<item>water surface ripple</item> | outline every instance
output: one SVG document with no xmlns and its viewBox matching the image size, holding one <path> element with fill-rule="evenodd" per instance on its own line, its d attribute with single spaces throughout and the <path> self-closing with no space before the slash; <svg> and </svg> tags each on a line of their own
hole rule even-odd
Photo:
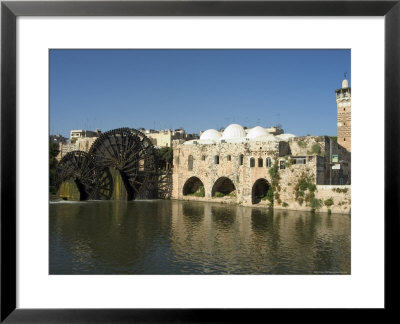
<svg viewBox="0 0 400 324">
<path fill-rule="evenodd" d="M 212 203 L 164 200 L 121 202 L 115 201 L 61 202 L 50 203 L 50 274 L 350 274 L 350 215 L 316 213 L 292 211 L 269 211 L 262 209 Z"/>
</svg>

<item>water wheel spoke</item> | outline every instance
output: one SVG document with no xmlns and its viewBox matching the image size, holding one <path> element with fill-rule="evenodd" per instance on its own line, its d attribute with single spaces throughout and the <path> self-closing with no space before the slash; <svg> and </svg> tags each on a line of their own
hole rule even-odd
<svg viewBox="0 0 400 324">
<path fill-rule="evenodd" d="M 148 186 L 152 186 L 154 181 L 153 176 L 155 168 L 155 162 L 153 156 L 153 146 L 151 142 L 142 132 L 128 128 L 119 128 L 101 134 L 91 147 L 88 153 L 80 151 L 74 151 L 66 154 L 60 162 L 57 169 L 56 184 L 60 184 L 68 179 L 73 179 L 80 182 L 82 190 L 87 191 L 87 196 L 92 197 L 101 197 L 105 199 L 110 199 L 113 191 L 113 180 L 108 169 L 112 167 L 116 168 L 128 178 L 129 183 L 136 195 L 148 192 Z"/>
</svg>

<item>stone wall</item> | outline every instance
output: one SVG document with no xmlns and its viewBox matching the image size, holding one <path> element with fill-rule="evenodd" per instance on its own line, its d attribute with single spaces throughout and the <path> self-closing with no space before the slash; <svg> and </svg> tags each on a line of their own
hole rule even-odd
<svg viewBox="0 0 400 324">
<path fill-rule="evenodd" d="M 179 144 L 173 146 L 174 154 L 171 199 L 210 201 L 239 204 L 246 206 L 269 206 L 269 202 L 264 199 L 255 200 L 255 191 L 260 185 L 269 188 L 272 182 L 269 170 L 274 163 L 278 164 L 279 181 L 274 194 L 274 208 L 301 210 L 312 210 L 309 201 L 301 203 L 296 200 L 296 186 L 301 178 L 306 176 L 316 189 L 312 198 L 321 202 L 319 210 L 345 213 L 350 211 L 350 188 L 343 192 L 336 192 L 331 188 L 327 189 L 316 185 L 321 184 L 328 184 L 337 180 L 333 171 L 332 173 L 330 158 L 332 154 L 337 154 L 341 162 L 342 172 L 346 169 L 350 178 L 350 153 L 327 136 L 313 137 L 292 138 L 289 142 L 257 142 L 206 144 L 195 144 L 191 145 Z M 183 190 L 186 183 L 189 184 L 195 178 L 199 179 L 204 187 L 204 197 L 187 194 L 187 187 Z M 215 193 L 229 191 L 229 184 L 223 179 L 229 179 L 230 183 L 234 185 L 235 191 L 225 197 L 215 196 Z M 324 202 L 330 203 L 332 198 L 332 206 L 327 207 Z M 272 162 L 267 168 L 267 158 Z"/>
<path fill-rule="evenodd" d="M 81 195 L 77 185 L 76 184 L 74 180 L 67 180 L 69 181 L 62 182 L 58 190 L 57 195 L 60 198 L 64 200 L 74 201 L 78 201 L 81 199 Z"/>
<path fill-rule="evenodd" d="M 296 137 L 289 140 L 290 150 L 292 156 L 306 156 L 317 155 L 317 168 L 316 183 L 320 185 L 327 185 L 331 184 L 342 185 L 346 185 L 351 184 L 351 153 L 346 148 L 342 146 L 336 141 L 326 136 L 318 136 L 314 137 L 308 136 L 303 137 Z M 338 155 L 338 162 L 332 162 L 332 155 Z M 340 164 L 340 169 L 332 169 L 332 165 Z"/>
<path fill-rule="evenodd" d="M 287 145 L 281 145 L 277 142 L 260 143 L 256 142 L 250 143 L 223 143 L 216 145 L 179 145 L 174 148 L 173 183 L 172 198 L 179 199 L 183 199 L 183 187 L 188 179 L 192 177 L 196 177 L 200 179 L 204 185 L 206 199 L 211 199 L 214 184 L 222 177 L 227 178 L 233 183 L 236 189 L 236 193 L 237 201 L 242 203 L 251 202 L 252 190 L 253 185 L 256 180 L 262 178 L 270 182 L 269 170 L 266 166 L 266 159 L 269 158 L 273 161 L 278 158 L 281 146 L 282 150 L 287 149 Z M 191 171 L 189 167 L 189 159 L 190 155 L 193 159 L 193 166 Z M 255 167 L 250 167 L 252 157 L 254 160 Z M 262 166 L 258 166 L 258 159 L 262 159 Z M 214 162 L 217 155 L 219 159 L 219 163 Z M 244 161 L 241 166 L 241 159 Z"/>
<path fill-rule="evenodd" d="M 165 132 L 147 133 L 145 135 L 149 138 L 154 146 L 163 147 L 171 147 L 172 143 L 172 135 L 171 131 L 169 131 Z"/>
</svg>

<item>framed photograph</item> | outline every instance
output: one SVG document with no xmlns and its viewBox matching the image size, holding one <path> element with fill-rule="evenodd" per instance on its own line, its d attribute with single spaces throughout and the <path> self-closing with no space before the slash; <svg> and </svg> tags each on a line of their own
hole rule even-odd
<svg viewBox="0 0 400 324">
<path fill-rule="evenodd" d="M 1 5 L 1 188 L 1 322 L 166 322 L 233 321 L 239 313 L 249 316 L 272 309 L 357 308 L 392 309 L 395 275 L 388 256 L 397 254 L 398 232 L 399 99 L 400 5 L 397 1 L 127 1 L 121 2 L 3 1 Z"/>
</svg>

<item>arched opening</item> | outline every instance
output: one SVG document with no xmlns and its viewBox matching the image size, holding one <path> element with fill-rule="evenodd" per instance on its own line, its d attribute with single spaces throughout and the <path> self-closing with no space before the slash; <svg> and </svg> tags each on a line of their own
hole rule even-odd
<svg viewBox="0 0 400 324">
<path fill-rule="evenodd" d="M 57 193 L 60 198 L 64 200 L 78 201 L 82 200 L 86 200 L 86 195 L 83 191 L 83 186 L 81 185 L 80 184 L 79 180 L 72 179 L 68 179 L 62 182 L 61 182 L 59 186 L 58 187 L 58 191 Z"/>
<path fill-rule="evenodd" d="M 79 191 L 80 195 L 80 201 L 83 201 L 88 199 L 88 194 L 85 189 L 86 189 L 85 187 L 78 178 L 76 180 L 75 178 L 75 183 Z"/>
<path fill-rule="evenodd" d="M 205 195 L 205 191 L 203 182 L 198 178 L 196 177 L 190 177 L 185 183 L 183 189 L 183 195 L 186 196 L 204 197 Z"/>
<path fill-rule="evenodd" d="M 268 202 L 273 197 L 269 197 L 270 193 L 269 191 L 270 187 L 269 182 L 265 179 L 258 179 L 254 184 L 252 190 L 252 202 L 253 204 L 257 204 L 261 202 L 261 201 L 265 201 Z"/>
<path fill-rule="evenodd" d="M 255 159 L 254 158 L 250 158 L 250 167 L 255 167 Z"/>
<path fill-rule="evenodd" d="M 212 189 L 212 196 L 215 197 L 226 197 L 224 196 L 231 197 L 236 197 L 236 189 L 234 184 L 233 183 L 229 178 L 225 177 L 220 177 L 215 183 Z"/>
</svg>

